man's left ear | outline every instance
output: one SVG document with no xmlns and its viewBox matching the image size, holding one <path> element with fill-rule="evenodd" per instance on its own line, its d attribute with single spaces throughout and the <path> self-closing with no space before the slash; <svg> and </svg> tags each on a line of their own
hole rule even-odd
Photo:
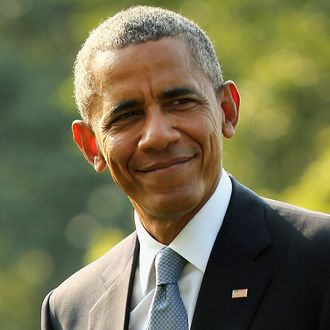
<svg viewBox="0 0 330 330">
<path fill-rule="evenodd" d="M 220 103 L 223 112 L 222 133 L 226 138 L 230 138 L 235 134 L 235 130 L 238 123 L 239 115 L 240 100 L 240 96 L 237 88 L 233 81 L 228 81 L 224 83 L 221 89 L 221 94 L 222 92 Z"/>
</svg>

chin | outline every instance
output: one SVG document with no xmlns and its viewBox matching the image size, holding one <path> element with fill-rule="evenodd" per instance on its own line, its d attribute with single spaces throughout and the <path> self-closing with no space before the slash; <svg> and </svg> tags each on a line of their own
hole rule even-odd
<svg viewBox="0 0 330 330">
<path fill-rule="evenodd" d="M 203 198 L 196 196 L 196 194 L 191 195 L 191 194 L 176 196 L 172 194 L 170 197 L 166 196 L 154 196 L 152 199 L 152 203 L 148 203 L 148 208 L 151 212 L 147 212 L 153 215 L 153 217 L 160 219 L 175 220 L 187 216 L 191 214 L 194 215 L 194 210 L 199 209 L 199 204 L 200 206 Z"/>
</svg>

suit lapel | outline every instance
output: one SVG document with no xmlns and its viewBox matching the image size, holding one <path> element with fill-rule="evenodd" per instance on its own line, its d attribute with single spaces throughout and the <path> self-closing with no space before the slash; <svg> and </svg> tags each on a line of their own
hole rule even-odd
<svg viewBox="0 0 330 330">
<path fill-rule="evenodd" d="M 130 310 L 129 310 L 135 271 L 138 256 L 139 246 L 135 233 L 130 238 L 125 245 L 121 247 L 119 251 L 115 251 L 114 255 L 111 256 L 111 262 L 107 268 L 103 273 L 101 277 L 106 289 L 105 292 L 95 304 L 89 314 L 88 329 L 93 330 L 109 329 L 110 330 L 119 330 L 128 329 L 129 314 Z"/>
<path fill-rule="evenodd" d="M 233 190 L 231 199 L 222 227 L 216 240 L 205 273 L 196 306 L 191 330 L 204 329 L 219 329 L 244 330 L 248 329 L 271 278 L 269 272 L 256 262 L 257 257 L 270 246 L 271 242 L 265 223 L 264 210 L 264 203 L 259 197 L 233 180 Z M 232 298 L 233 289 L 248 289 L 248 294 L 246 298 Z"/>
</svg>

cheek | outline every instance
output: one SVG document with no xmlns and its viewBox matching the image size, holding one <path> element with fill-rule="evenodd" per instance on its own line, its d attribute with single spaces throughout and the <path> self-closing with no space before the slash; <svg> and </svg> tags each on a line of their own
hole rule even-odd
<svg viewBox="0 0 330 330">
<path fill-rule="evenodd" d="M 214 115 L 209 117 L 204 121 L 204 125 L 200 126 L 202 134 L 201 133 L 201 138 L 203 142 L 202 149 L 203 147 L 203 155 L 204 167 L 208 169 L 204 172 L 210 171 L 210 174 L 219 170 L 221 166 L 222 141 L 221 116 Z"/>
<path fill-rule="evenodd" d="M 113 178 L 117 183 L 118 185 L 122 186 L 125 179 L 129 174 L 127 165 L 134 149 L 132 148 L 132 144 L 127 137 L 122 137 L 118 136 L 116 137 L 108 137 L 104 140 L 102 145 L 103 153 L 107 163 L 108 167 Z"/>
<path fill-rule="evenodd" d="M 195 120 L 195 131 L 197 135 L 200 142 L 207 153 L 211 153 L 213 157 L 216 157 L 221 148 L 222 138 L 221 116 L 214 114 L 210 114 L 203 118 L 199 118 L 199 120 Z"/>
</svg>

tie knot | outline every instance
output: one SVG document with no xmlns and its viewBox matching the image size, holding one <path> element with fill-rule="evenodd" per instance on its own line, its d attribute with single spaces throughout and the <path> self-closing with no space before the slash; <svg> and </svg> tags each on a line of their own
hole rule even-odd
<svg viewBox="0 0 330 330">
<path fill-rule="evenodd" d="M 187 261 L 176 252 L 170 248 L 166 247 L 159 251 L 156 257 L 155 263 L 156 273 L 156 285 L 166 284 L 177 283 L 179 277 Z"/>
</svg>

